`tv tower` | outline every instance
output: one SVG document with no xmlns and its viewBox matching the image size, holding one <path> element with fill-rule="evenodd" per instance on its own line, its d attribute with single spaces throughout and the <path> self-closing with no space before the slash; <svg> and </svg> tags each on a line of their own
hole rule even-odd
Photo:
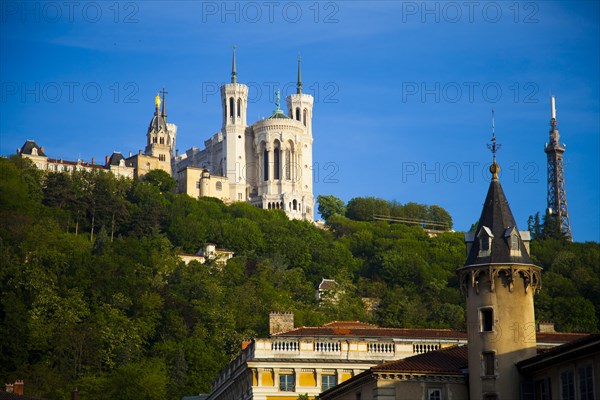
<svg viewBox="0 0 600 400">
<path fill-rule="evenodd" d="M 560 223 L 561 229 L 568 239 L 572 241 L 572 234 L 569 221 L 564 174 L 564 165 L 563 154 L 567 145 L 559 142 L 559 132 L 557 128 L 557 124 L 555 102 L 555 97 L 551 95 L 551 115 L 549 137 L 549 143 L 545 143 L 545 152 L 547 155 L 547 215 L 555 217 Z"/>
</svg>

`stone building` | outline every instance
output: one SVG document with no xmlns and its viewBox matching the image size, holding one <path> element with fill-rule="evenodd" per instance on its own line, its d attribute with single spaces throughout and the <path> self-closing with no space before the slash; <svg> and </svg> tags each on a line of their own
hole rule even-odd
<svg viewBox="0 0 600 400">
<path fill-rule="evenodd" d="M 204 142 L 204 149 L 193 147 L 173 159 L 174 175 L 178 182 L 177 191 L 195 197 L 210 196 L 220 198 L 225 201 L 247 201 L 259 208 L 283 210 L 290 218 L 314 221 L 314 200 L 312 188 L 312 127 L 313 97 L 302 92 L 301 67 L 299 58 L 296 93 L 286 97 L 287 114 L 282 110 L 277 91 L 276 108 L 269 117 L 249 124 L 247 120 L 248 86 L 238 82 L 235 49 L 232 64 L 231 82 L 221 86 L 222 123 L 220 131 Z"/>
<path fill-rule="evenodd" d="M 176 149 L 177 125 L 167 122 L 165 90 L 156 96 L 154 114 L 147 129 L 145 149 L 125 157 L 118 151 L 106 157 L 105 166 L 81 162 L 48 159 L 42 148 L 29 139 L 18 153 L 31 159 L 38 168 L 49 171 L 71 172 L 77 169 L 110 171 L 119 177 L 140 179 L 149 172 L 156 169 L 165 171 L 177 180 L 176 191 L 196 198 L 208 196 L 218 198 L 226 202 L 246 201 L 257 207 L 265 209 L 283 210 L 289 218 L 314 221 L 314 207 L 312 161 L 312 123 L 314 98 L 310 95 L 302 92 L 301 65 L 299 58 L 296 92 L 286 97 L 286 111 L 282 110 L 278 91 L 275 109 L 270 116 L 250 124 L 247 120 L 248 86 L 237 81 L 236 57 L 234 48 L 232 65 L 231 82 L 221 86 L 222 125 L 220 130 L 204 142 L 204 148 L 192 147 L 179 155 Z"/>
</svg>

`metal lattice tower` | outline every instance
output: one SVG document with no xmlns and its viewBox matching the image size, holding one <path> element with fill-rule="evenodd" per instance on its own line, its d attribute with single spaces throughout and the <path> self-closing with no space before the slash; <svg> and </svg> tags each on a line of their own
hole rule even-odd
<svg viewBox="0 0 600 400">
<path fill-rule="evenodd" d="M 545 143 L 545 152 L 547 155 L 547 175 L 548 179 L 547 184 L 547 211 L 548 215 L 554 216 L 560 221 L 561 229 L 569 240 L 572 240 L 572 234 L 569 220 L 565 185 L 563 156 L 566 147 L 564 143 L 560 143 L 559 138 L 559 132 L 557 128 L 557 124 L 555 103 L 555 97 L 551 95 L 551 115 L 549 137 L 549 143 Z"/>
</svg>

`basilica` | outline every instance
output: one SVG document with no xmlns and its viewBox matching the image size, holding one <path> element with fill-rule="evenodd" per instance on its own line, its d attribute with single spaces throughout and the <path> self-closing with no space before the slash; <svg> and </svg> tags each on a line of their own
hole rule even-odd
<svg viewBox="0 0 600 400">
<path fill-rule="evenodd" d="M 278 91 L 275 109 L 269 117 L 249 124 L 247 120 L 248 86 L 237 81 L 236 55 L 234 46 L 232 60 L 231 81 L 221 86 L 222 123 L 220 130 L 204 141 L 204 148 L 193 147 L 180 154 L 176 149 L 177 125 L 167 122 L 165 91 L 156 96 L 154 114 L 147 129 L 145 149 L 127 157 L 118 152 L 106 157 L 104 165 L 81 160 L 71 161 L 48 158 L 41 147 L 29 139 L 18 152 L 21 156 L 30 158 L 38 168 L 55 172 L 70 172 L 78 170 L 95 170 L 110 171 L 119 177 L 140 179 L 151 170 L 161 169 L 173 176 L 177 182 L 176 191 L 197 198 L 207 196 L 219 198 L 225 202 L 245 201 L 259 208 L 283 210 L 289 218 L 314 221 L 314 206 L 312 164 L 312 116 L 314 99 L 311 95 L 302 92 L 301 62 L 299 57 L 296 92 L 286 97 L 286 109 L 282 110 Z"/>
<path fill-rule="evenodd" d="M 247 120 L 248 86 L 237 81 L 235 47 L 232 61 L 231 82 L 221 86 L 222 123 L 220 131 L 204 141 L 204 149 L 193 147 L 172 158 L 172 173 L 177 181 L 177 191 L 196 197 L 209 196 L 219 198 L 226 202 L 247 201 L 258 208 L 283 210 L 290 218 L 313 221 L 314 198 L 312 188 L 312 119 L 313 97 L 302 92 L 301 67 L 299 58 L 296 93 L 286 97 L 287 113 L 282 110 L 277 92 L 276 108 L 269 117 L 249 124 Z M 169 139 L 169 128 L 165 121 L 164 136 L 167 144 Z M 152 124 L 147 140 L 155 140 Z"/>
</svg>

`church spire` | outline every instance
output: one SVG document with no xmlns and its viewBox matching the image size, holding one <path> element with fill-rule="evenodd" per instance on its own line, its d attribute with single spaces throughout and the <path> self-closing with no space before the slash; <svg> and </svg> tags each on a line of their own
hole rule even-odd
<svg viewBox="0 0 600 400">
<path fill-rule="evenodd" d="M 495 133 L 494 116 L 494 111 L 492 108 L 492 133 L 491 144 L 487 144 L 488 149 L 490 149 L 493 155 L 493 162 L 490 167 L 490 171 L 492 174 L 492 179 L 497 181 L 498 177 L 498 173 L 500 169 L 499 165 L 496 162 L 496 152 L 500 149 L 501 145 L 496 143 Z"/>
<path fill-rule="evenodd" d="M 233 49 L 232 68 L 231 79 L 231 83 L 237 83 L 236 61 L 236 45 L 233 45 Z"/>
<path fill-rule="evenodd" d="M 302 94 L 302 88 L 301 69 L 301 57 L 299 53 L 298 58 L 298 64 L 297 83 L 297 94 Z"/>
</svg>

